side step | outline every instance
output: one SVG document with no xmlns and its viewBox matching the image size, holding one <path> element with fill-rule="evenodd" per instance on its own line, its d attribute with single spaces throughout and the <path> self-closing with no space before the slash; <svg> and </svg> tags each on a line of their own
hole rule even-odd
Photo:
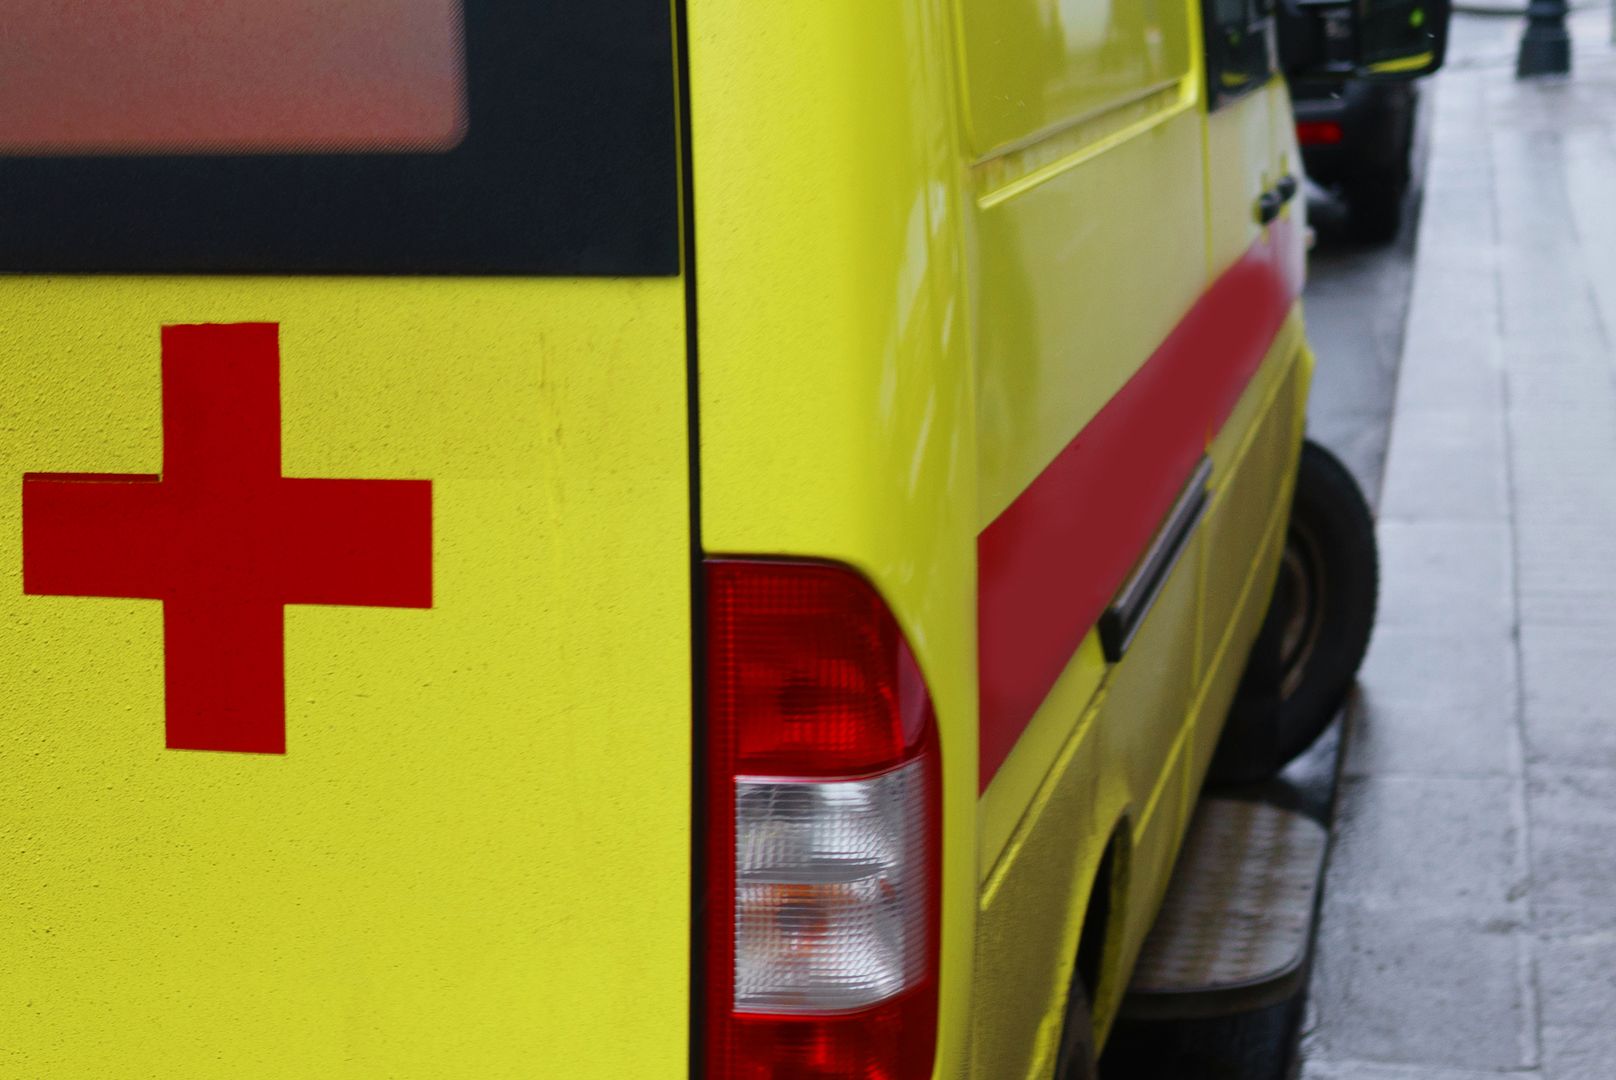
<svg viewBox="0 0 1616 1080">
<path fill-rule="evenodd" d="M 1306 816 L 1265 803 L 1214 798 L 1201 800 L 1156 922 L 1142 949 L 1122 1011 L 1126 1018 L 1146 1020 L 1205 1018 L 1245 1012 L 1286 1001 L 1300 990 L 1305 976 L 1327 841 L 1326 828 Z"/>
</svg>

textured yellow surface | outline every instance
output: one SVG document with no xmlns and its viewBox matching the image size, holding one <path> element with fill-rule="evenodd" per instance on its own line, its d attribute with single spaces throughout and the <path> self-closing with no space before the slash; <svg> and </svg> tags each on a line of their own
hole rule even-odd
<svg viewBox="0 0 1616 1080">
<path fill-rule="evenodd" d="M 1128 662 L 1116 668 L 1068 739 L 1044 760 L 1049 767 L 983 890 L 979 932 L 980 981 L 974 1018 L 973 1075 L 984 1077 L 1048 1076 L 1054 1064 L 1085 906 L 1107 842 L 1119 835 L 1123 860 L 1117 875 L 1123 892 L 1093 1014 L 1102 1031 L 1119 1003 L 1128 965 L 1148 926 L 1184 825 L 1185 797 L 1180 754 L 1189 728 L 1188 706 L 1198 584 L 1198 561 L 1193 550 L 1178 565 L 1140 631 Z"/>
<path fill-rule="evenodd" d="M 604 1077 L 681 1075 L 687 1056 L 689 893 L 689 554 L 682 282 L 15 278 L 0 283 L 0 474 L 0 542 L 10 586 L 0 590 L 0 696 L 6 703 L 0 773 L 0 1077 Z M 280 322 L 286 475 L 428 479 L 433 483 L 434 608 L 291 607 L 286 613 L 287 753 L 284 757 L 164 750 L 161 606 L 157 602 L 21 595 L 19 518 L 21 473 L 32 470 L 158 473 L 161 466 L 159 326 L 169 322 Z"/>
</svg>

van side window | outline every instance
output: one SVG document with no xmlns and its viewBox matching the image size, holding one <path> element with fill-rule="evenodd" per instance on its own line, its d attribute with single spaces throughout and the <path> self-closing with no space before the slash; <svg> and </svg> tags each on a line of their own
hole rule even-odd
<svg viewBox="0 0 1616 1080">
<path fill-rule="evenodd" d="M 115 4 L 102 0 L 24 6 L 7 16 L 7 34 L 0 38 L 0 69 L 7 73 L 0 99 L 0 151 L 8 155 L 247 153 L 446 152 L 458 145 L 465 132 L 463 11 L 459 0 L 343 0 L 341 4 L 311 5 L 272 0 L 212 0 L 208 3 Z"/>
<path fill-rule="evenodd" d="M 1213 108 L 1265 84 L 1277 67 L 1273 0 L 1205 0 L 1208 68 L 1210 101 Z"/>
<path fill-rule="evenodd" d="M 672 7 L 667 0 L 144 0 L 69 0 L 21 4 L 0 4 L 0 272 L 59 272 L 626 276 L 675 275 L 681 266 Z"/>
</svg>

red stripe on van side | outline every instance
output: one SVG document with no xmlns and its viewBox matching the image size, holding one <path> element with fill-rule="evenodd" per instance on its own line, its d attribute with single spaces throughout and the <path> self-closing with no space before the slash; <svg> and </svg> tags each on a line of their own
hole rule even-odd
<svg viewBox="0 0 1616 1080">
<path fill-rule="evenodd" d="M 984 791 L 1056 681 L 1142 553 L 1199 460 L 1258 369 L 1301 288 L 1303 257 L 1295 227 L 1285 218 L 1212 285 L 1147 362 L 978 538 L 979 720 L 979 785 Z"/>
</svg>

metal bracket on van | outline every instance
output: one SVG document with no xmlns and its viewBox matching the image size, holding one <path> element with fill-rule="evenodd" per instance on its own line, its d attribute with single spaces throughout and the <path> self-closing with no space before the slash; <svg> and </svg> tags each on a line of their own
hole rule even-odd
<svg viewBox="0 0 1616 1080">
<path fill-rule="evenodd" d="M 1213 469 L 1210 459 L 1203 455 L 1184 489 L 1166 516 L 1147 550 L 1099 620 L 1098 629 L 1105 660 L 1110 663 L 1119 662 L 1125 654 L 1183 552 L 1205 512 L 1209 499 L 1208 483 Z"/>
</svg>

